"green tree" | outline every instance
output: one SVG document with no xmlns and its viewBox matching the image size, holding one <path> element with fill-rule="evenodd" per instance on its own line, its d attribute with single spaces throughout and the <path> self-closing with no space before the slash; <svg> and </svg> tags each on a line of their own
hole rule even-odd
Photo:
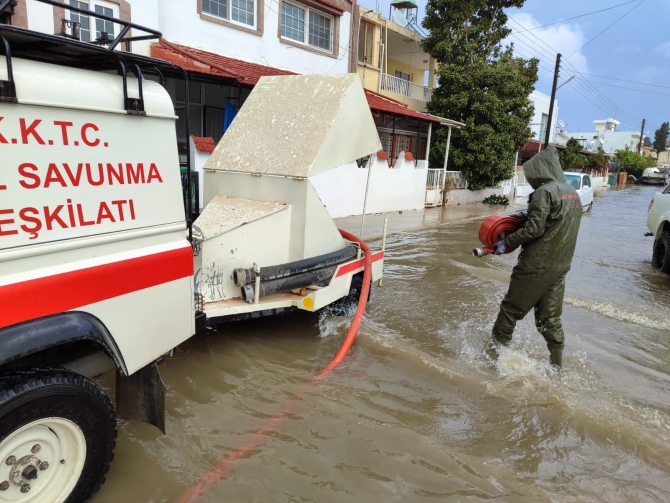
<svg viewBox="0 0 670 503">
<path fill-rule="evenodd" d="M 664 152 L 666 149 L 666 143 L 670 134 L 670 125 L 668 122 L 664 122 L 659 129 L 656 130 L 653 145 L 653 147 L 656 151 L 658 153 Z"/>
<path fill-rule="evenodd" d="M 608 158 L 605 155 L 602 149 L 603 148 L 599 148 L 597 153 L 592 154 L 588 156 L 587 163 L 587 168 L 595 170 L 604 170 L 609 168 L 610 166 Z"/>
<path fill-rule="evenodd" d="M 656 160 L 653 158 L 644 156 L 632 150 L 627 146 L 622 150 L 617 150 L 615 157 L 618 164 L 621 170 L 633 175 L 638 178 L 641 176 L 646 168 L 656 166 Z"/>
<path fill-rule="evenodd" d="M 652 143 L 650 139 L 650 138 L 645 136 L 644 139 L 643 143 L 644 147 L 652 147 Z"/>
<path fill-rule="evenodd" d="M 513 161 L 515 153 L 522 148 L 531 136 L 529 126 L 534 110 L 528 98 L 537 79 L 538 59 L 524 60 L 513 55 L 512 46 L 505 46 L 501 43 L 512 31 L 506 27 L 507 17 L 505 9 L 521 7 L 526 0 L 429 0 L 423 24 L 431 33 L 423 42 L 424 49 L 440 63 L 437 70 L 439 84 L 426 108 L 433 114 L 466 123 L 466 127 L 453 131 L 449 166 L 465 173 L 471 190 L 494 186 L 513 175 Z M 444 127 L 436 131 L 431 149 L 431 164 L 441 166 L 443 162 L 447 133 Z"/>
<path fill-rule="evenodd" d="M 582 169 L 586 167 L 589 162 L 586 155 L 582 154 L 582 145 L 576 138 L 570 138 L 566 145 L 566 149 L 559 153 L 559 158 L 563 171 L 569 171 L 577 168 Z"/>
</svg>

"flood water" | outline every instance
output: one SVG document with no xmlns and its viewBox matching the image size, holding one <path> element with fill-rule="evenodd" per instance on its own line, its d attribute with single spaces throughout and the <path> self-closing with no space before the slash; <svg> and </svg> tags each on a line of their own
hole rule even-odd
<svg viewBox="0 0 670 503">
<path fill-rule="evenodd" d="M 516 255 L 476 259 L 469 254 L 477 242 L 477 220 L 389 235 L 384 287 L 375 288 L 359 338 L 345 362 L 322 383 L 304 385 L 337 352 L 350 318 L 303 314 L 229 325 L 191 339 L 160 367 L 167 387 L 167 436 L 142 423 L 120 422 L 116 456 L 106 483 L 93 502 L 175 502 L 207 472 L 242 444 L 299 391 L 302 398 L 275 431 L 245 457 L 237 461 L 193 502 L 461 502 L 491 500 L 515 502 L 670 502 L 670 277 L 651 269 L 652 238 L 644 237 L 647 209 L 656 188 L 635 188 L 605 191 L 582 221 L 576 256 L 568 279 L 564 317 L 566 344 L 563 370 L 559 375 L 549 367 L 547 349 L 530 316 L 519 325 L 512 347 L 493 363 L 484 352 Z"/>
</svg>

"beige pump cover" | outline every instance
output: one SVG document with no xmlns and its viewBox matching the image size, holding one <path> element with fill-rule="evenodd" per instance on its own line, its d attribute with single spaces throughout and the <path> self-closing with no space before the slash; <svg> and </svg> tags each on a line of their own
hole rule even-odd
<svg viewBox="0 0 670 503">
<path fill-rule="evenodd" d="M 209 169 L 306 178 L 374 153 L 382 149 L 372 115 L 359 77 L 355 74 L 337 75 L 313 75 L 265 77 L 261 78 L 230 127 L 203 168 Z"/>
</svg>

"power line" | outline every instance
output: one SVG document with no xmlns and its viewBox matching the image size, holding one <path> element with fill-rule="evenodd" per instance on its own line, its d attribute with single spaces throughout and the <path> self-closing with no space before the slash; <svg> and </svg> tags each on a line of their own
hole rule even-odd
<svg viewBox="0 0 670 503">
<path fill-rule="evenodd" d="M 653 94 L 665 96 L 670 96 L 670 94 L 651 91 L 642 90 L 638 89 L 610 84 L 600 82 L 597 84 L 611 87 L 635 91 L 649 94 Z"/>
<path fill-rule="evenodd" d="M 592 15 L 614 9 L 624 5 L 638 1 L 639 0 L 629 0 L 629 1 L 601 10 L 588 13 L 557 21 L 533 28 L 527 29 L 520 31 L 514 33 L 521 33 L 535 30 L 572 20 Z"/>
<path fill-rule="evenodd" d="M 599 78 L 624 82 L 635 84 L 648 86 L 661 88 L 670 89 L 670 86 L 664 86 L 634 81 L 632 81 L 616 78 L 604 76 L 581 72 L 582 75 L 586 75 Z"/>
<path fill-rule="evenodd" d="M 641 1 L 619 18 L 609 25 L 595 36 L 588 41 L 578 49 L 565 59 L 568 59 L 595 40 L 596 39 L 610 28 L 619 21 L 625 17 L 647 0 L 641 0 Z"/>
</svg>

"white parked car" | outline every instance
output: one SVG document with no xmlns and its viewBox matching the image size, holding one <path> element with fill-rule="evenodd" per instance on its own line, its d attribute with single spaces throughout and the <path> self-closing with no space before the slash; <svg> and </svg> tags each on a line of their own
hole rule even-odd
<svg viewBox="0 0 670 503">
<path fill-rule="evenodd" d="M 573 186 L 579 195 L 583 211 L 590 211 L 592 208 L 594 197 L 594 192 L 589 174 L 565 172 L 567 183 Z"/>
<path fill-rule="evenodd" d="M 648 213 L 647 224 L 650 234 L 655 237 L 654 241 L 652 257 L 652 266 L 666 273 L 670 273 L 670 185 L 667 185 L 662 193 L 656 193 L 650 204 Z"/>
</svg>

